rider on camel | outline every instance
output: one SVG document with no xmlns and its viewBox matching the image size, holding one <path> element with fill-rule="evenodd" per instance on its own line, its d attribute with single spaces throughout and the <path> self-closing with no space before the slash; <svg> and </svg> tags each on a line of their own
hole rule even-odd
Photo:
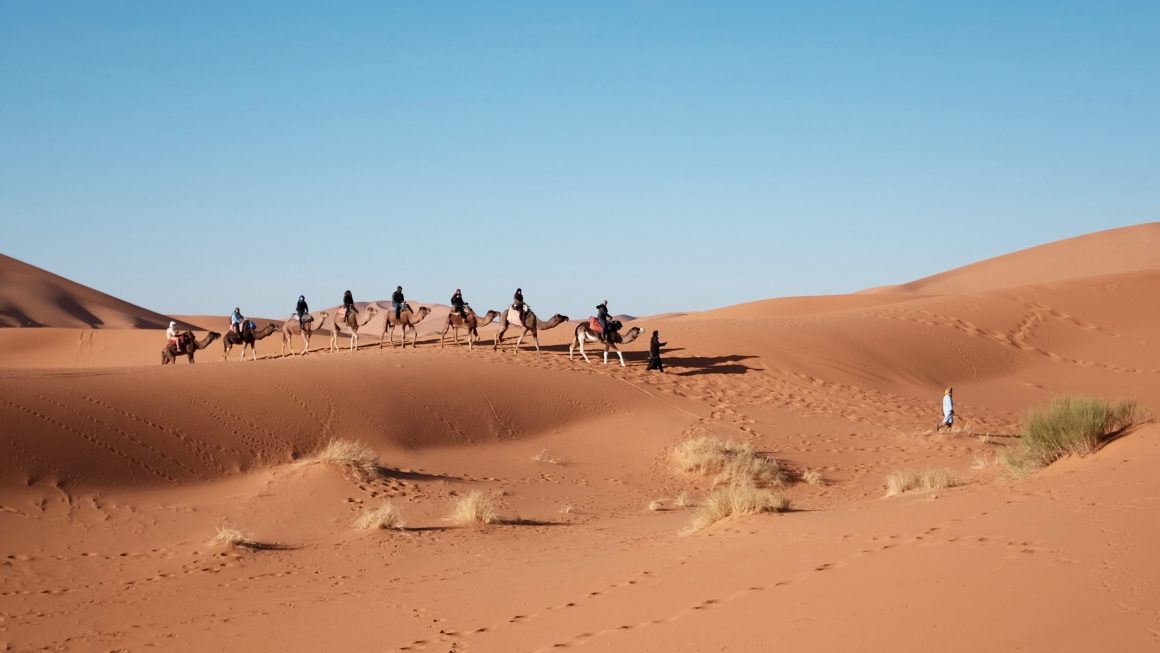
<svg viewBox="0 0 1160 653">
<path fill-rule="evenodd" d="M 345 290 L 343 298 L 344 319 L 350 316 L 352 313 L 357 315 L 358 311 L 354 304 L 352 293 L 350 290 Z"/>
<path fill-rule="evenodd" d="M 607 306 L 607 300 L 605 300 L 596 306 L 598 311 L 597 316 L 597 320 L 601 327 L 601 340 L 606 342 L 612 332 L 611 327 L 612 323 Z"/>
<path fill-rule="evenodd" d="M 300 295 L 295 309 L 299 322 L 300 328 L 304 331 L 305 318 L 309 313 L 308 305 L 305 299 L 304 295 Z"/>
<path fill-rule="evenodd" d="M 392 307 L 394 310 L 397 321 L 401 315 L 401 311 L 405 302 L 402 286 L 400 284 L 392 296 Z"/>
<path fill-rule="evenodd" d="M 465 308 L 466 303 L 463 298 L 461 290 L 457 288 L 450 300 L 453 312 L 458 313 L 462 319 L 466 320 L 467 316 L 466 315 Z"/>
</svg>

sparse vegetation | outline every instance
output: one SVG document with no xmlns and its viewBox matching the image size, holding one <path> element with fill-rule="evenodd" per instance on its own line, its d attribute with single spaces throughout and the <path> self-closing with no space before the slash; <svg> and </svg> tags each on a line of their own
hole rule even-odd
<svg viewBox="0 0 1160 653">
<path fill-rule="evenodd" d="M 664 500 L 653 500 L 648 504 L 647 509 L 650 511 L 659 511 L 664 509 Z"/>
<path fill-rule="evenodd" d="M 404 526 L 400 511 L 389 501 L 384 501 L 377 509 L 365 511 L 355 522 L 356 528 L 362 530 L 393 529 L 402 530 Z"/>
<path fill-rule="evenodd" d="M 209 546 L 224 546 L 232 548 L 243 548 L 254 549 L 260 546 L 250 535 L 236 528 L 228 526 L 218 527 L 215 535 L 209 542 Z"/>
<path fill-rule="evenodd" d="M 801 476 L 802 480 L 810 485 L 819 486 L 825 485 L 825 481 L 822 475 L 819 471 L 812 469 L 806 469 Z"/>
<path fill-rule="evenodd" d="M 497 508 L 493 500 L 478 491 L 473 491 L 458 500 L 454 506 L 452 514 L 448 519 L 454 523 L 463 524 L 492 524 L 499 521 Z"/>
<path fill-rule="evenodd" d="M 570 514 L 574 512 L 574 506 L 570 504 L 566 504 L 559 510 L 560 514 Z"/>
<path fill-rule="evenodd" d="M 789 476 L 775 459 L 758 454 L 751 444 L 706 437 L 688 439 L 673 450 L 673 461 L 680 471 L 715 476 L 715 483 L 729 483 L 741 480 L 746 480 L 757 486 L 781 486 Z"/>
<path fill-rule="evenodd" d="M 545 449 L 535 454 L 532 459 L 537 462 L 548 464 L 558 465 L 562 462 L 554 457 L 548 454 L 547 450 Z"/>
<path fill-rule="evenodd" d="M 1107 439 L 1138 422 L 1137 407 L 1135 401 L 1122 401 L 1114 403 L 1090 397 L 1077 397 L 1065 396 L 1057 398 L 1044 408 L 1031 411 L 1024 419 L 1022 435 L 1018 446 L 1004 457 L 1005 462 L 1018 474 L 1030 473 L 1068 455 L 1085 455 L 1095 452 Z"/>
<path fill-rule="evenodd" d="M 692 504 L 691 500 L 688 494 L 683 492 L 678 495 L 674 501 L 675 505 L 680 508 L 685 508 L 691 506 Z"/>
<path fill-rule="evenodd" d="M 791 502 L 787 496 L 775 494 L 767 489 L 761 488 L 746 480 L 736 480 L 718 488 L 708 495 L 694 514 L 692 521 L 685 530 L 686 533 L 696 532 L 726 518 L 736 516 L 772 512 L 785 512 L 791 509 Z"/>
<path fill-rule="evenodd" d="M 955 486 L 955 480 L 950 471 L 945 469 L 930 469 L 921 471 L 909 470 L 902 470 L 891 473 L 886 479 L 887 496 L 895 496 L 911 491 L 919 490 L 928 492 Z"/>
<path fill-rule="evenodd" d="M 338 439 L 332 439 L 322 450 L 313 456 L 304 460 L 303 464 L 321 463 L 330 464 L 340 468 L 347 477 L 360 482 L 365 482 L 373 479 L 381 475 L 382 469 L 377 453 L 365 443 Z"/>
</svg>

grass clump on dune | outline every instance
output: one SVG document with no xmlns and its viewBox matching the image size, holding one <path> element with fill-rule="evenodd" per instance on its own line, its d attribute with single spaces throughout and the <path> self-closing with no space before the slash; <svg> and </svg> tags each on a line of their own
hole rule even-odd
<svg viewBox="0 0 1160 653">
<path fill-rule="evenodd" d="M 402 530 L 404 526 L 400 511 L 389 501 L 384 501 L 377 509 L 365 511 L 355 522 L 356 528 L 360 530 L 368 530 L 389 529 Z"/>
<path fill-rule="evenodd" d="M 456 501 L 453 511 L 448 519 L 454 523 L 463 524 L 493 524 L 499 521 L 497 508 L 493 500 L 478 491 L 474 491 Z"/>
<path fill-rule="evenodd" d="M 758 486 L 780 486 L 787 480 L 788 475 L 775 459 L 761 455 L 755 451 L 752 445 L 708 437 L 697 437 L 682 442 L 673 451 L 673 459 L 676 466 L 680 471 L 716 476 L 715 482 L 722 483 L 744 480 Z"/>
<path fill-rule="evenodd" d="M 1138 423 L 1137 408 L 1135 401 L 1122 401 L 1114 403 L 1090 397 L 1057 397 L 1046 407 L 1031 411 L 1024 419 L 1022 435 L 1018 446 L 1003 459 L 1018 474 L 1030 473 L 1068 455 L 1085 455 L 1095 452 L 1100 445 L 1116 434 Z"/>
<path fill-rule="evenodd" d="M 956 483 L 950 471 L 945 469 L 930 469 L 921 471 L 903 470 L 892 472 L 886 479 L 887 496 L 895 496 L 911 491 L 919 490 L 928 492 L 953 487 Z"/>
<path fill-rule="evenodd" d="M 758 487 L 751 482 L 743 480 L 736 480 L 715 490 L 706 497 L 697 509 L 689 526 L 685 529 L 686 533 L 696 532 L 726 518 L 737 516 L 773 512 L 785 512 L 791 509 L 791 503 L 788 497 L 775 494 L 769 490 Z"/>
<path fill-rule="evenodd" d="M 331 464 L 343 470 L 344 475 L 361 482 L 369 481 L 381 475 L 382 470 L 377 453 L 365 443 L 338 439 L 332 439 L 321 451 L 303 462 L 308 463 L 320 463 Z"/>
<path fill-rule="evenodd" d="M 218 527 L 215 535 L 209 542 L 209 546 L 225 546 L 231 548 L 247 548 L 252 549 L 259 548 L 260 544 L 253 539 L 252 536 L 236 528 L 228 526 Z"/>
</svg>

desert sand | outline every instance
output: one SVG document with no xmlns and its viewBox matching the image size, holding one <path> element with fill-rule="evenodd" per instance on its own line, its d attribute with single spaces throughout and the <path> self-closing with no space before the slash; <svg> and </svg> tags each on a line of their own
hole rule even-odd
<svg viewBox="0 0 1160 653">
<path fill-rule="evenodd" d="M 447 309 L 433 304 L 415 349 L 379 348 L 380 318 L 363 328 L 359 351 L 329 352 L 329 331 L 315 334 L 309 356 L 280 356 L 280 333 L 258 342 L 258 361 L 223 361 L 221 342 L 197 354 L 197 363 L 158 364 L 164 317 L 6 258 L 0 280 L 4 324 L 42 327 L 0 329 L 0 651 L 543 651 L 565 649 L 628 651 L 1136 651 L 1160 648 L 1160 520 L 1160 431 L 1144 422 L 1090 456 L 1067 458 L 1027 477 L 1013 477 L 997 459 L 1017 441 L 1021 414 L 1061 393 L 1135 399 L 1144 412 L 1160 407 L 1160 352 L 1153 342 L 1160 317 L 1160 224 L 1146 224 L 1044 245 L 905 284 L 842 296 L 773 299 L 702 312 L 638 318 L 646 336 L 625 347 L 627 367 L 567 356 L 575 321 L 540 333 L 544 351 L 492 351 L 493 324 L 475 349 L 437 345 Z M 674 470 L 673 447 L 696 435 L 746 442 L 787 466 L 794 478 L 781 490 L 793 504 L 788 512 L 735 517 L 686 532 L 714 478 Z M 334 439 L 367 444 L 383 467 L 365 477 L 310 458 Z M 949 469 L 954 487 L 887 497 L 883 480 L 895 470 Z M 448 519 L 455 503 L 474 491 L 496 503 L 499 523 L 465 526 Z M 356 519 L 389 499 L 405 521 L 402 529 L 357 529 Z M 647 334 L 656 328 L 667 343 L 667 375 L 645 372 Z M 955 386 L 959 421 L 951 431 L 934 432 L 944 386 Z M 181 316 L 199 332 L 226 330 L 224 317 Z M 234 547 L 210 541 L 226 526 L 244 532 L 249 545 Z"/>
</svg>

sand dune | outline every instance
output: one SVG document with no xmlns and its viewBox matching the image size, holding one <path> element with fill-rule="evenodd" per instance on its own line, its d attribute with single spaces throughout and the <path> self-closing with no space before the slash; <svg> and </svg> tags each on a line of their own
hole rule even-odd
<svg viewBox="0 0 1160 653">
<path fill-rule="evenodd" d="M 1160 223 L 1153 222 L 1135 226 L 1113 229 L 1046 244 L 997 257 L 897 286 L 874 289 L 873 293 L 893 293 L 902 291 L 926 294 L 949 294 L 975 292 L 1121 273 L 1160 269 Z"/>
<path fill-rule="evenodd" d="M 280 357 L 280 335 L 259 342 L 259 361 L 221 363 L 220 344 L 200 354 L 196 365 L 159 366 L 157 332 L 133 329 L 8 329 L 0 331 L 0 648 L 13 650 L 544 651 L 578 647 L 619 651 L 726 650 L 1146 650 L 1160 645 L 1160 590 L 1150 552 L 1160 543 L 1157 426 L 1143 424 L 1090 457 L 1067 459 L 1027 478 L 1013 479 L 996 460 L 1015 443 L 1022 412 L 1062 392 L 1133 398 L 1148 412 L 1160 406 L 1160 355 L 1152 345 L 1160 277 L 1140 243 L 1157 233 L 1149 224 L 1036 248 L 875 294 L 770 300 L 698 313 L 650 316 L 632 322 L 670 342 L 665 376 L 644 371 L 645 339 L 625 346 L 628 368 L 567 358 L 573 323 L 540 333 L 545 352 L 492 352 L 490 327 L 477 350 L 437 346 L 447 309 L 437 306 L 422 325 L 419 349 L 378 348 L 379 326 L 367 325 L 361 351 L 329 354 L 329 334 L 316 334 L 311 355 Z M 792 482 L 784 489 L 796 511 L 729 519 L 693 534 L 681 534 L 715 480 L 673 470 L 670 450 L 697 435 L 740 440 L 823 482 Z M 334 438 L 367 443 L 383 465 L 380 474 L 362 479 L 309 458 Z M 957 486 L 884 499 L 884 477 L 897 469 L 947 469 Z M 448 522 L 453 503 L 473 491 L 496 503 L 501 523 L 481 528 Z M 358 531 L 355 520 L 388 499 L 400 511 L 406 531 Z M 952 433 L 933 433 L 943 386 L 956 387 L 960 422 Z M 222 525 L 246 531 L 254 547 L 233 549 L 207 543 Z M 220 328 L 226 318 L 188 316 L 203 329 Z"/>
<path fill-rule="evenodd" d="M 15 259 L 0 254 L 0 327 L 118 328 L 165 329 L 168 325 L 169 317 L 126 302 Z"/>
</svg>

